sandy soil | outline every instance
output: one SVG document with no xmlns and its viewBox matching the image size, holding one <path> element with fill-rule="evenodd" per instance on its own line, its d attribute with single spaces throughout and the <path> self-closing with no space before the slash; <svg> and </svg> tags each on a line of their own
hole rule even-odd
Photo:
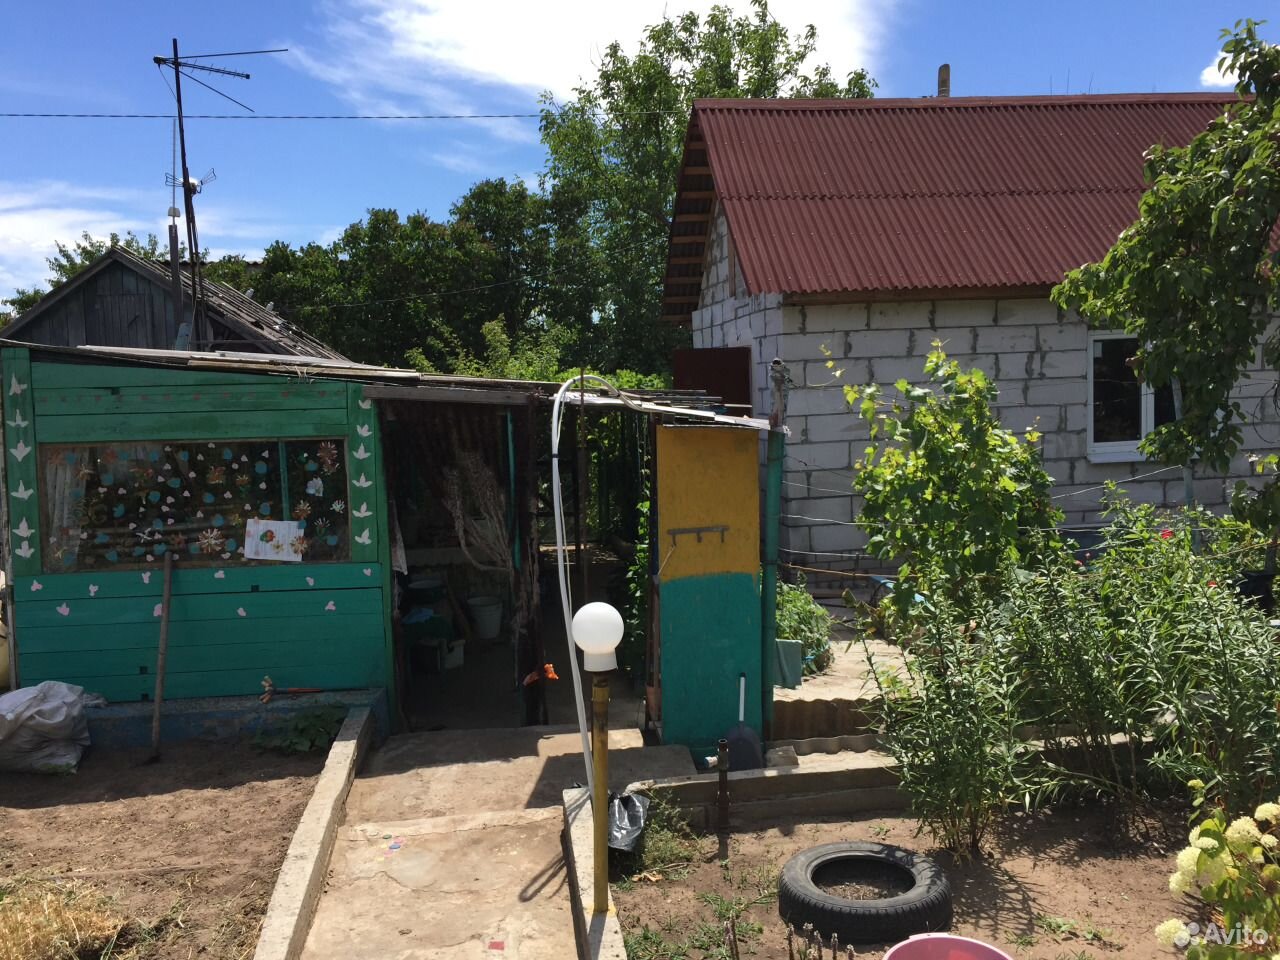
<svg viewBox="0 0 1280 960">
<path fill-rule="evenodd" d="M 158 939 L 142 948 L 146 958 L 238 958 L 251 953 L 278 869 L 325 755 L 289 756 L 263 752 L 247 744 L 191 742 L 166 746 L 158 763 L 144 766 L 147 751 L 88 752 L 74 776 L 4 774 L 0 794 L 0 878 L 21 875 L 80 879 L 112 899 L 121 912 L 149 924 L 167 916 Z"/>
<path fill-rule="evenodd" d="M 1169 960 L 1173 952 L 1156 944 L 1151 932 L 1157 923 L 1173 915 L 1189 919 L 1194 915 L 1167 891 L 1167 877 L 1186 826 L 1177 810 L 1166 821 L 1143 824 L 1141 839 L 1116 847 L 1100 818 L 1086 810 L 1070 809 L 1016 820 L 991 840 L 983 859 L 960 865 L 944 852 L 931 851 L 948 872 L 953 889 L 955 916 L 952 932 L 992 943 L 1019 960 Z M 760 898 L 743 916 L 761 924 L 764 930 L 743 943 L 743 956 L 787 958 L 786 933 L 772 893 L 779 871 L 790 855 L 815 844 L 845 840 L 872 840 L 928 851 L 928 840 L 915 836 L 916 821 L 894 815 L 849 821 L 817 820 L 762 826 L 743 825 L 730 836 L 728 868 L 720 866 L 714 837 L 706 843 L 706 857 L 684 879 L 635 879 L 614 885 L 619 915 L 625 932 L 634 935 L 646 925 L 671 944 L 684 943 L 700 923 L 714 923 L 714 909 L 701 898 L 709 893 L 745 903 Z M 858 957 L 882 957 L 887 945 L 859 945 Z M 705 956 L 704 951 L 689 949 L 690 960 Z M 634 956 L 664 956 L 637 950 Z"/>
</svg>

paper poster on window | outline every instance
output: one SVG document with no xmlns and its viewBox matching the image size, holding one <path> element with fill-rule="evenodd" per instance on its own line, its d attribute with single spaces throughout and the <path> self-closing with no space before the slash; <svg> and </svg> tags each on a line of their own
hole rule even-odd
<svg viewBox="0 0 1280 960">
<path fill-rule="evenodd" d="M 302 561 L 305 548 L 305 542 L 300 521 L 280 521 L 251 518 L 247 521 L 245 541 L 245 559 L 250 560 L 265 560 L 297 562 Z"/>
</svg>

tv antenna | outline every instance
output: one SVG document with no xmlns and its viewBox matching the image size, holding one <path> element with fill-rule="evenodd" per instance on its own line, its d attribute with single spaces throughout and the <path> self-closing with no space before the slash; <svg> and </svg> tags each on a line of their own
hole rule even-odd
<svg viewBox="0 0 1280 960">
<path fill-rule="evenodd" d="M 172 38 L 172 57 L 155 56 L 152 61 L 162 70 L 167 67 L 173 71 L 177 134 L 181 172 L 180 179 L 176 171 L 165 178 L 169 186 L 182 186 L 192 293 L 192 312 L 191 327 L 186 327 L 184 306 L 181 294 L 180 264 L 176 249 L 176 224 L 170 226 L 171 262 L 174 266 L 175 310 L 178 332 L 175 347 L 184 349 L 193 343 L 197 348 L 203 343 L 212 344 L 214 337 L 206 316 L 203 272 L 193 199 L 217 176 L 212 168 L 202 179 L 195 180 L 190 175 L 186 148 L 181 80 L 185 77 L 252 113 L 251 108 L 196 76 L 196 72 L 248 80 L 250 73 L 194 62 L 205 59 L 287 52 L 285 48 L 193 55 L 182 58 L 179 53 L 178 39 Z M 176 217 L 176 209 L 170 207 L 170 218 Z"/>
</svg>

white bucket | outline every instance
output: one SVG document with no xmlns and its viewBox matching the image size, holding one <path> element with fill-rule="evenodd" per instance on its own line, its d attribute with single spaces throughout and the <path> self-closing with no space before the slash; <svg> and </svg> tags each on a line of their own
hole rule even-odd
<svg viewBox="0 0 1280 960">
<path fill-rule="evenodd" d="M 502 602 L 499 597 L 484 595 L 476 595 L 468 598 L 467 602 L 475 625 L 477 640 L 489 641 L 497 639 L 501 631 L 502 619 Z"/>
</svg>

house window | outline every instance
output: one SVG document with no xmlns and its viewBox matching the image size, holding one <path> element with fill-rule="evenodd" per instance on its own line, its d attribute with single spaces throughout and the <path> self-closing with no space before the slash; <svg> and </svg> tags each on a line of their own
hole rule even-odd
<svg viewBox="0 0 1280 960">
<path fill-rule="evenodd" d="M 245 533 L 250 519 L 291 522 L 297 550 L 307 562 L 343 561 L 349 554 L 344 440 L 337 438 L 198 442 L 129 442 L 40 446 L 43 537 L 42 566 L 47 573 L 148 568 L 170 552 L 184 565 L 245 564 Z"/>
<path fill-rule="evenodd" d="M 1138 343 L 1137 338 L 1118 332 L 1090 331 L 1089 338 L 1091 360 L 1089 365 L 1088 456 L 1093 462 L 1123 462 L 1146 459 L 1138 448 L 1139 442 L 1156 427 L 1174 420 L 1173 395 L 1170 385 L 1156 391 L 1139 381 L 1131 365 Z"/>
</svg>

